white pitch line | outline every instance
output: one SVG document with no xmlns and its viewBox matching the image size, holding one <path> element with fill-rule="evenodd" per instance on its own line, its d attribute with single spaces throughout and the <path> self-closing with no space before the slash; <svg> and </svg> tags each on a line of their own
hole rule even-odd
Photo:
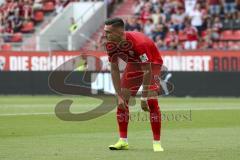
<svg viewBox="0 0 240 160">
<path fill-rule="evenodd" d="M 0 114 L 0 116 L 22 116 L 35 115 L 54 115 L 54 113 L 50 112 L 46 112 L 48 113 L 14 113 Z"/>
<path fill-rule="evenodd" d="M 190 111 L 190 110 L 192 111 L 197 110 L 195 111 L 202 110 L 240 110 L 240 108 L 230 107 L 228 108 L 178 108 L 166 109 L 162 109 L 160 110 L 164 112 L 167 111 Z M 55 113 L 53 112 L 44 112 L 40 113 L 6 113 L 0 114 L 0 118 L 2 116 L 22 116 L 39 115 L 55 115 Z M 135 109 L 130 109 L 130 112 L 143 112 L 143 111 L 137 108 L 133 108 Z M 79 111 L 80 113 L 85 112 L 83 111 Z M 114 110 L 109 113 L 114 112 L 115 112 L 115 110 Z M 79 113 L 75 111 L 74 113 Z"/>
</svg>

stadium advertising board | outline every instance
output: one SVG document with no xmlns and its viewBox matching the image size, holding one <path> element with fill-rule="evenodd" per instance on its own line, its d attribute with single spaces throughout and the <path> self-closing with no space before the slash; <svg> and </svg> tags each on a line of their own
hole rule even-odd
<svg viewBox="0 0 240 160">
<path fill-rule="evenodd" d="M 221 71 L 226 72 L 231 71 L 240 72 L 240 51 L 162 51 L 163 58 L 164 64 L 168 69 L 170 71 L 204 71 L 202 72 Z M 63 63 L 74 57 L 82 55 L 81 51 L 69 52 L 63 52 L 65 51 L 57 52 L 8 52 L 0 51 L 0 70 L 5 71 L 49 71 L 53 70 Z M 106 54 L 101 52 L 90 51 L 84 55 L 88 55 L 84 58 L 87 60 L 88 66 L 92 70 L 104 71 L 108 70 L 108 59 Z M 102 62 L 102 65 L 98 64 Z M 103 68 L 98 68 L 101 66 Z M 67 68 L 64 69 L 68 70 Z"/>
<path fill-rule="evenodd" d="M 164 64 L 168 69 L 170 71 L 206 71 L 204 72 L 214 71 L 227 72 L 232 71 L 239 72 L 240 70 L 240 51 L 180 51 L 178 52 L 174 51 L 164 51 L 163 54 L 163 58 Z"/>
<path fill-rule="evenodd" d="M 103 56 L 103 53 L 95 52 L 83 52 L 85 53 L 79 51 L 71 52 L 60 51 L 50 52 L 6 52 L 0 51 L 0 70 L 5 71 L 51 71 L 56 69 L 57 67 L 71 59 L 78 56 L 85 60 L 86 60 L 90 63 L 94 64 L 95 65 L 91 65 L 91 70 L 98 70 L 95 68 L 99 68 L 100 62 L 99 63 L 101 57 L 97 57 L 93 55 Z M 65 70 L 72 70 L 72 69 L 74 65 L 69 63 L 62 69 Z"/>
</svg>

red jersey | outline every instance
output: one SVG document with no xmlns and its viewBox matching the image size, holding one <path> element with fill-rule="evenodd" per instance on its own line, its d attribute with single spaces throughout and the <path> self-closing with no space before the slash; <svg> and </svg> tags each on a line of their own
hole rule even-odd
<svg viewBox="0 0 240 160">
<path fill-rule="evenodd" d="M 177 34 L 175 32 L 172 34 L 168 34 L 165 39 L 166 45 L 169 46 L 171 42 L 176 42 L 177 43 L 179 38 Z"/>
<path fill-rule="evenodd" d="M 109 56 L 109 60 L 110 62 L 115 61 L 118 59 L 116 58 L 121 58 L 123 60 L 127 63 L 135 62 L 142 63 L 152 62 L 158 64 L 162 65 L 163 61 L 159 52 L 153 41 L 141 32 L 130 31 L 126 32 L 125 31 L 125 36 L 126 40 L 123 41 L 118 44 L 111 42 L 106 43 L 106 48 Z"/>
<path fill-rule="evenodd" d="M 143 11 L 140 16 L 142 23 L 145 24 L 147 20 L 148 20 L 151 15 L 149 12 L 145 11 Z"/>
<path fill-rule="evenodd" d="M 220 4 L 220 0 L 208 0 L 208 4 L 211 5 L 219 5 Z"/>
<path fill-rule="evenodd" d="M 197 41 L 198 39 L 198 32 L 196 28 L 194 27 L 186 27 L 188 28 L 184 28 L 186 29 L 184 30 L 187 36 L 187 40 L 190 41 Z"/>
</svg>

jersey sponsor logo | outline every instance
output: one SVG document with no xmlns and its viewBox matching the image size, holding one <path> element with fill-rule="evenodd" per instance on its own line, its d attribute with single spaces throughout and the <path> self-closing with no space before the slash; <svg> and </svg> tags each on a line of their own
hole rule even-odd
<svg viewBox="0 0 240 160">
<path fill-rule="evenodd" d="M 113 42 L 108 42 L 105 44 L 106 50 L 108 53 L 109 54 L 113 53 L 113 52 L 117 51 L 118 47 L 117 49 L 117 44 Z"/>
<path fill-rule="evenodd" d="M 148 58 L 145 52 L 144 54 L 140 55 L 140 58 L 141 62 L 147 62 L 148 60 Z"/>
<path fill-rule="evenodd" d="M 133 44 L 131 41 L 121 41 L 118 46 L 118 48 L 122 51 L 129 51 L 131 48 L 132 50 Z"/>
</svg>

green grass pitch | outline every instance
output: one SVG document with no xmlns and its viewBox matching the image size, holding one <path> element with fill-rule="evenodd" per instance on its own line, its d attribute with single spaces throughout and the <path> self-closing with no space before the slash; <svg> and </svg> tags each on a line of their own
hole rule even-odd
<svg viewBox="0 0 240 160">
<path fill-rule="evenodd" d="M 129 140 L 130 150 L 126 151 L 110 151 L 107 146 L 116 142 L 118 138 L 116 119 L 113 111 L 101 117 L 89 121 L 81 122 L 62 121 L 55 116 L 54 112 L 54 108 L 57 102 L 66 98 L 62 96 L 0 96 L 0 160 L 125 160 L 129 159 L 134 160 L 150 160 L 154 159 L 161 160 L 239 160 L 240 154 L 240 98 L 159 98 L 159 102 L 163 113 L 163 121 L 161 141 L 165 151 L 158 153 L 154 153 L 152 149 L 152 136 L 147 114 L 141 111 L 138 103 L 130 108 L 131 116 L 129 127 Z M 101 102 L 97 99 L 84 97 L 67 97 L 74 100 L 71 110 L 76 113 L 86 111 L 94 107 Z"/>
</svg>

